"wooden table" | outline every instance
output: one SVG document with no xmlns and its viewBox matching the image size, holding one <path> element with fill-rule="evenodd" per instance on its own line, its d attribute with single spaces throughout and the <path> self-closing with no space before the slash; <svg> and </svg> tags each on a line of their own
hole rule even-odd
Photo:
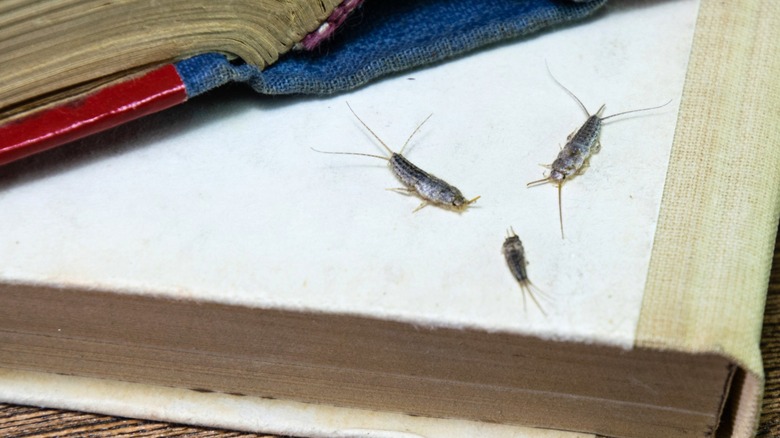
<svg viewBox="0 0 780 438">
<path fill-rule="evenodd" d="M 171 424 L 82 413 L 4 404 L 0 404 L 0 436 L 27 437 L 31 436 L 74 437 L 78 436 L 103 437 L 127 435 L 138 436 L 168 437 L 186 435 L 192 437 L 252 437 L 275 438 L 271 436 L 201 428 Z M 780 238 L 776 244 L 765 312 L 761 346 L 767 380 L 759 430 L 757 437 L 780 437 Z"/>
</svg>

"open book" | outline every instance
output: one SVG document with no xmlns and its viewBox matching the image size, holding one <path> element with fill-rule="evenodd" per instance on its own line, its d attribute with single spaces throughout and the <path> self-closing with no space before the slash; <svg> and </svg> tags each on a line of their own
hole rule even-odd
<svg viewBox="0 0 780 438">
<path fill-rule="evenodd" d="M 0 221 L 4 224 L 0 260 L 0 400 L 304 436 L 567 436 L 549 429 L 617 436 L 701 436 L 719 431 L 751 436 L 763 383 L 758 340 L 777 211 L 775 155 L 776 133 L 765 131 L 746 137 L 776 94 L 753 100 L 775 62 L 770 55 L 749 70 L 713 69 L 712 47 L 721 47 L 719 66 L 740 66 L 746 51 L 728 46 L 742 40 L 758 54 L 774 39 L 747 39 L 756 22 L 777 34 L 778 25 L 756 11 L 734 16 L 717 3 L 704 0 L 636 5 L 615 3 L 597 19 L 526 40 L 505 44 L 435 67 L 398 75 L 350 93 L 316 100 L 296 98 L 261 99 L 234 88 L 209 95 L 77 145 L 61 155 L 7 166 L 0 178 Z M 606 102 L 607 114 L 674 101 L 668 107 L 607 124 L 589 168 L 562 187 L 565 240 L 560 237 L 555 186 L 527 188 L 586 116 L 546 72 L 545 59 L 556 78 L 579 97 L 591 113 Z M 430 206 L 413 213 L 420 200 L 384 190 L 398 185 L 383 161 L 366 157 L 318 154 L 310 149 L 383 155 L 384 150 L 349 111 L 345 101 L 384 142 L 397 151 L 422 120 L 434 113 L 403 151 L 409 160 L 480 199 L 462 214 Z M 510 226 L 524 243 L 529 277 L 552 301 L 523 306 L 523 293 L 506 266 L 500 247 Z M 758 119 L 728 117 L 735 109 Z M 713 32 L 725 16 L 732 26 Z"/>
<path fill-rule="evenodd" d="M 78 1 L 43 1 L 17 0 L 0 4 L 0 64 L 7 67 L 0 72 L 0 165 L 32 155 L 181 103 L 186 99 L 228 80 L 226 68 L 211 70 L 196 61 L 199 55 L 219 55 L 226 65 L 244 65 L 245 69 L 258 73 L 292 48 L 310 51 L 329 38 L 351 13 L 361 4 L 362 0 L 320 1 L 243 0 L 227 2 L 181 1 L 151 2 L 132 0 L 117 2 Z"/>
</svg>

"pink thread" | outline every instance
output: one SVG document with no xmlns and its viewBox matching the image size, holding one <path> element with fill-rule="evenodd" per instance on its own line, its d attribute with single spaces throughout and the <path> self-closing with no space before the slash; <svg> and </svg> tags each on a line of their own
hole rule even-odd
<svg viewBox="0 0 780 438">
<path fill-rule="evenodd" d="M 315 48 L 321 43 L 331 37 L 339 26 L 344 22 L 349 15 L 363 3 L 363 0 L 344 0 L 340 5 L 336 7 L 326 21 L 324 22 L 314 31 L 305 36 L 300 42 L 296 44 L 294 48 L 300 50 L 311 50 Z"/>
</svg>

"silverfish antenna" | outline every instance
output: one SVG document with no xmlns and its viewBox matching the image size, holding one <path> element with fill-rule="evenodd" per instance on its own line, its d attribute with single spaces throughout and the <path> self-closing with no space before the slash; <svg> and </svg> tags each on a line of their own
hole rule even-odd
<svg viewBox="0 0 780 438">
<path fill-rule="evenodd" d="M 559 81 L 557 79 L 553 74 L 550 69 L 547 60 L 545 60 L 545 63 L 548 73 L 555 82 L 562 88 L 573 98 L 574 98 L 579 105 L 585 113 L 588 118 L 591 115 L 585 106 L 576 95 Z"/>
<path fill-rule="evenodd" d="M 671 99 L 664 104 L 652 107 L 638 109 L 626 111 L 618 113 L 608 116 L 601 118 L 602 123 L 603 122 L 611 118 L 627 114 L 658 109 L 664 107 L 673 101 L 673 99 Z"/>
<path fill-rule="evenodd" d="M 369 126 L 364 122 L 362 120 L 355 112 L 350 105 L 349 102 L 345 102 L 349 109 L 352 113 L 367 130 L 373 135 L 390 154 L 393 155 L 394 153 L 381 139 Z"/>
</svg>

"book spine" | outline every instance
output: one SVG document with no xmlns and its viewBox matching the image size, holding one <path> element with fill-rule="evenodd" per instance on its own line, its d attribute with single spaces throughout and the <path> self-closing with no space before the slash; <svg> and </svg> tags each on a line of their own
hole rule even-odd
<svg viewBox="0 0 780 438">
<path fill-rule="evenodd" d="M 166 65 L 142 75 L 119 83 L 107 86 L 79 99 L 62 103 L 0 126 L 0 166 L 116 126 L 137 118 L 172 107 L 187 100 L 187 95 L 184 83 L 173 65 Z"/>
</svg>

